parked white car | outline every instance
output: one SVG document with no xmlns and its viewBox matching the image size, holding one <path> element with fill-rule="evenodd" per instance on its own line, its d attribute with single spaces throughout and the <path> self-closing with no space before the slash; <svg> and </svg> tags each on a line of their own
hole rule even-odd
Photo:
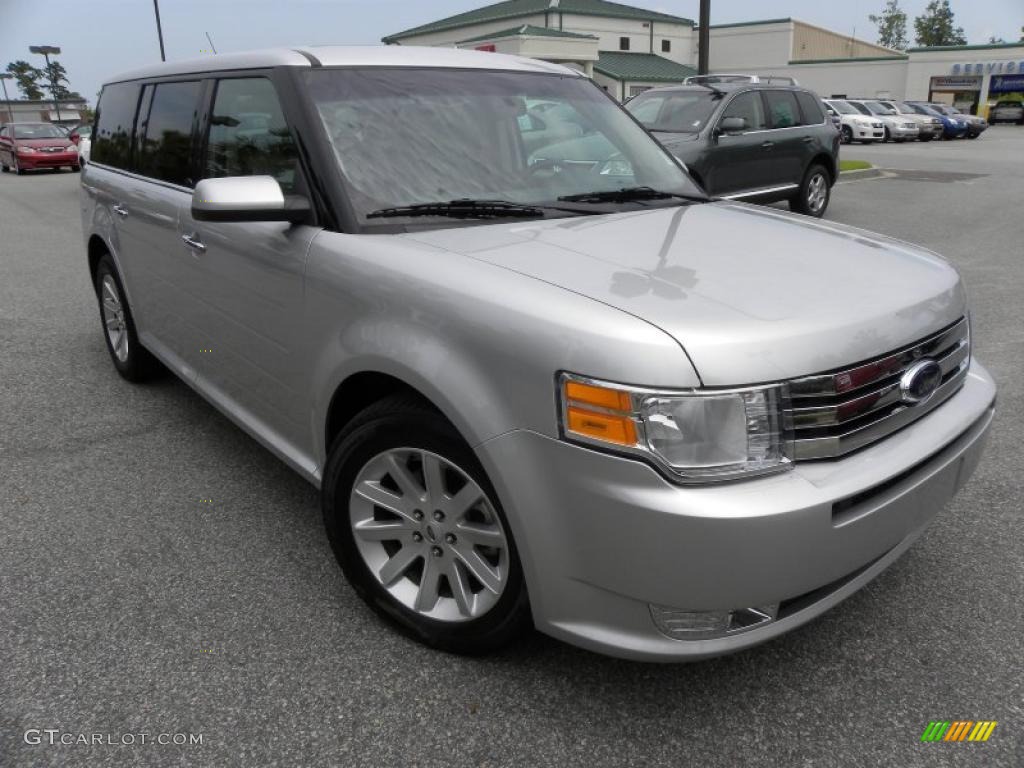
<svg viewBox="0 0 1024 768">
<path fill-rule="evenodd" d="M 899 143 L 909 140 L 916 140 L 919 136 L 919 126 L 917 122 L 906 117 L 898 115 L 895 111 L 882 105 L 879 101 L 873 100 L 848 99 L 847 102 L 864 115 L 879 119 L 883 123 L 884 141 L 893 141 Z"/>
<path fill-rule="evenodd" d="M 69 133 L 69 137 L 77 146 L 81 165 L 86 164 L 89 160 L 91 149 L 91 144 L 92 126 L 88 124 L 81 124 L 71 129 Z"/>
<path fill-rule="evenodd" d="M 884 125 L 879 118 L 866 116 L 845 100 L 831 99 L 824 100 L 827 107 L 839 115 L 841 122 L 840 127 L 842 142 L 848 144 L 856 141 L 867 143 L 885 140 Z"/>
</svg>

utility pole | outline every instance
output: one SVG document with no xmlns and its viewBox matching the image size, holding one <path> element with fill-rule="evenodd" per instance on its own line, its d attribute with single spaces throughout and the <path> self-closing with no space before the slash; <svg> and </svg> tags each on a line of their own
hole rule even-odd
<svg viewBox="0 0 1024 768">
<path fill-rule="evenodd" d="M 698 54 L 698 74 L 704 75 L 708 73 L 709 69 L 710 9 L 710 0 L 700 0 L 699 21 Z"/>
<path fill-rule="evenodd" d="M 30 46 L 29 52 L 43 55 L 46 61 L 47 68 L 47 72 L 50 82 L 51 96 L 53 97 L 57 118 L 57 122 L 61 123 L 61 117 L 59 105 L 59 101 L 56 94 L 56 89 L 58 84 L 52 72 L 50 58 L 50 54 L 57 55 L 61 54 L 61 48 L 54 46 Z"/>
<path fill-rule="evenodd" d="M 166 61 L 164 44 L 158 0 L 153 0 L 156 22 L 160 48 L 161 61 Z"/>
<path fill-rule="evenodd" d="M 4 99 L 7 105 L 8 114 L 10 123 L 14 123 L 14 117 L 8 94 L 6 87 L 6 80 L 13 79 L 13 75 L 5 73 L 0 73 L 0 85 L 3 91 Z"/>
</svg>

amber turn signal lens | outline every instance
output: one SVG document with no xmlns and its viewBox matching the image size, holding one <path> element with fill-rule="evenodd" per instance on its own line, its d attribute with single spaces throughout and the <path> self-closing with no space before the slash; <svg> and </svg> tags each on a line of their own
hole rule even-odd
<svg viewBox="0 0 1024 768">
<path fill-rule="evenodd" d="M 631 402 L 629 393 L 604 387 L 597 386 L 574 381 L 566 381 L 565 386 L 566 399 L 577 403 L 596 406 L 609 409 L 627 412 L 631 411 Z"/>
<path fill-rule="evenodd" d="M 592 412 L 569 406 L 567 416 L 569 431 L 588 437 L 607 442 L 627 446 L 633 446 L 637 442 L 635 425 L 630 417 Z"/>
</svg>

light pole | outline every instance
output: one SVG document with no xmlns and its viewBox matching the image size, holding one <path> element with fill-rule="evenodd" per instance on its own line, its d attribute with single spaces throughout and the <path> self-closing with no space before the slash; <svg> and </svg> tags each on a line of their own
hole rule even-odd
<svg viewBox="0 0 1024 768">
<path fill-rule="evenodd" d="M 710 0 L 701 0 L 699 8 L 698 60 L 698 74 L 703 75 L 708 74 L 709 69 L 710 15 Z"/>
<path fill-rule="evenodd" d="M 58 99 L 56 93 L 56 88 L 57 84 L 52 72 L 49 58 L 50 54 L 57 55 L 61 54 L 61 48 L 54 46 L 30 46 L 30 52 L 43 55 L 46 61 L 47 67 L 47 71 L 50 81 L 51 91 L 57 115 L 57 122 L 61 123 L 61 117 Z"/>
<path fill-rule="evenodd" d="M 164 45 L 158 0 L 153 0 L 156 22 L 161 54 L 161 60 L 166 62 Z"/>
<path fill-rule="evenodd" d="M 7 105 L 8 114 L 10 123 L 14 123 L 13 111 L 11 106 L 6 87 L 6 80 L 13 79 L 13 75 L 5 73 L 0 73 L 0 85 L 3 91 L 4 99 Z"/>
</svg>

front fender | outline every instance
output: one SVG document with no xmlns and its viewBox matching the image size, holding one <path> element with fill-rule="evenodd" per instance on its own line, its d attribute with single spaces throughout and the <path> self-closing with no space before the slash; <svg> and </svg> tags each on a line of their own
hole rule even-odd
<svg viewBox="0 0 1024 768">
<path fill-rule="evenodd" d="M 671 336 L 647 322 L 612 307 L 525 275 L 398 235 L 351 235 L 323 232 L 311 244 L 306 281 L 306 326 L 309 330 L 313 444 L 321 467 L 326 457 L 325 428 L 330 403 L 340 384 L 353 374 L 370 371 L 388 374 L 415 388 L 443 412 L 472 446 L 509 431 L 522 428 L 557 437 L 556 373 L 568 370 L 607 380 L 677 388 L 699 386 L 699 380 L 683 350 Z"/>
</svg>

